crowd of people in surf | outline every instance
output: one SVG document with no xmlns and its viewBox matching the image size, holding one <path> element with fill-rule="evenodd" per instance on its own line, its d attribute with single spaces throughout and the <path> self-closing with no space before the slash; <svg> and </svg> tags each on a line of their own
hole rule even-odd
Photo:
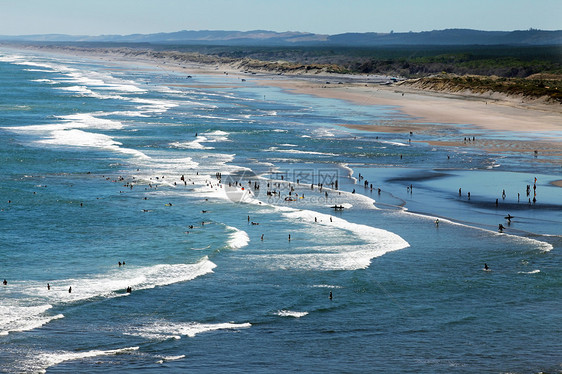
<svg viewBox="0 0 562 374">
<path fill-rule="evenodd" d="M 289 202 L 305 198 L 305 195 L 301 187 L 300 193 L 296 191 L 295 186 L 303 186 L 298 178 L 295 184 L 285 180 L 282 174 L 277 181 L 267 181 L 267 189 L 266 196 L 271 197 L 281 197 L 285 194 L 284 201 Z M 162 185 L 174 186 L 178 186 L 178 180 L 167 183 L 165 175 L 151 177 L 147 180 L 142 180 L 138 179 L 134 176 L 129 180 L 122 176 L 115 178 L 101 176 L 106 180 L 116 183 L 123 183 L 123 187 L 132 190 L 137 185 L 145 185 L 145 191 L 156 190 Z M 260 182 L 257 181 L 247 180 L 247 186 L 240 181 L 228 181 L 228 188 L 236 188 L 242 191 L 248 191 L 256 197 L 260 189 Z M 215 175 L 216 182 L 209 180 L 205 180 L 205 185 L 211 189 L 219 189 L 223 188 L 222 180 L 223 176 L 221 172 L 216 172 Z M 535 178 L 533 185 L 533 196 L 531 200 L 531 185 L 526 185 L 526 194 L 528 198 L 528 205 L 536 204 L 537 200 L 537 178 Z M 379 195 L 381 194 L 381 189 L 375 187 L 359 173 L 358 177 L 358 181 L 367 190 L 371 191 L 375 188 Z M 323 191 L 324 187 L 322 183 L 310 184 L 310 189 L 324 195 L 327 202 L 329 195 L 328 190 Z M 189 185 L 195 185 L 195 181 L 182 174 L 179 178 L 179 183 L 185 186 Z M 336 178 L 329 185 L 333 192 L 337 191 L 338 195 L 342 195 Z M 337 211 L 345 209 L 342 204 L 336 204 L 331 207 Z M 505 218 L 509 227 L 514 216 L 507 214 Z M 505 227 L 501 222 L 498 226 L 499 233 L 505 231 Z M 413 194 L 413 184 L 406 187 L 409 194 Z M 251 221 L 248 215 L 248 223 L 254 226 L 259 225 L 259 222 Z M 504 201 L 507 196 L 505 189 L 503 189 L 501 197 Z M 195 229 L 196 225 L 192 224 L 187 226 L 190 230 Z M 125 266 L 125 261 L 117 263 L 119 267 Z M 128 285 L 126 292 L 131 294 L 132 288 Z M 500 207 L 499 197 L 495 202 L 496 207 Z M 462 197 L 462 188 L 459 188 L 458 193 L 459 197 Z M 468 200 L 472 199 L 469 191 L 466 195 Z M 520 203 L 520 194 L 517 192 L 517 202 Z M 439 219 L 435 219 L 435 225 L 439 226 Z M 207 223 L 204 219 L 201 224 L 202 228 Z M 170 207 L 174 205 L 170 202 L 164 205 Z M 150 212 L 150 209 L 143 209 L 142 212 Z M 48 282 L 47 289 L 51 291 L 51 286 Z M 68 289 L 68 293 L 72 293 L 71 285 Z M 143 200 L 148 200 L 148 196 L 143 196 Z M 3 284 L 8 285 L 7 280 L 4 279 Z M 208 213 L 208 210 L 202 210 L 201 213 Z M 261 240 L 264 241 L 264 234 L 261 234 Z M 290 233 L 287 240 L 291 241 Z M 119 193 L 126 193 L 122 189 Z M 352 195 L 356 192 L 353 188 Z M 85 206 L 81 201 L 80 206 Z M 189 235 L 189 230 L 184 232 Z M 199 172 L 196 172 L 196 176 L 199 176 Z M 7 203 L 12 204 L 11 199 Z M 464 141 L 470 141 L 469 138 Z M 317 222 L 316 216 L 314 221 Z"/>
</svg>

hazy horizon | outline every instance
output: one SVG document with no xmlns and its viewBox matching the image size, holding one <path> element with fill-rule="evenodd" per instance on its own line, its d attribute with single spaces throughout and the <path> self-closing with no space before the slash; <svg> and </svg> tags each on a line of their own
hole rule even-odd
<svg viewBox="0 0 562 374">
<path fill-rule="evenodd" d="M 557 0 L 496 0 L 492 2 L 480 0 L 450 2 L 446 0 L 425 1 L 417 0 L 390 3 L 377 0 L 357 0 L 343 4 L 335 0 L 287 0 L 282 3 L 268 0 L 209 0 L 202 2 L 191 0 L 163 0 L 156 3 L 148 0 L 87 0 L 78 2 L 71 0 L 21 0 L 17 2 L 0 2 L 0 35 L 66 34 L 71 35 L 121 35 L 177 32 L 185 30 L 202 31 L 245 31 L 264 30 L 278 32 L 299 32 L 331 35 L 352 32 L 362 33 L 415 32 L 449 29 L 470 29 L 486 31 L 507 31 L 535 29 L 546 30 L 559 30 L 562 11 L 562 2 Z"/>
</svg>

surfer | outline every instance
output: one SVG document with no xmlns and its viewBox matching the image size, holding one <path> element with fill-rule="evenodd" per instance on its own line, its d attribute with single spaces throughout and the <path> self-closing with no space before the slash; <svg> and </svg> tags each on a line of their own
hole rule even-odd
<svg viewBox="0 0 562 374">
<path fill-rule="evenodd" d="M 485 271 L 489 271 L 489 268 L 486 262 L 484 265 L 484 269 Z"/>
<path fill-rule="evenodd" d="M 51 288 L 49 283 L 47 283 L 47 289 L 50 290 L 50 288 Z"/>
<path fill-rule="evenodd" d="M 504 231 L 503 230 L 505 227 L 501 224 L 499 224 L 498 229 L 498 230 L 500 233 Z"/>
<path fill-rule="evenodd" d="M 130 286 L 128 287 L 127 287 L 126 291 L 127 293 L 131 293 L 132 292 L 132 288 Z"/>
<path fill-rule="evenodd" d="M 71 293 L 72 292 L 72 288 L 70 285 L 68 292 Z"/>
<path fill-rule="evenodd" d="M 439 226 L 439 219 L 436 219 L 435 221 L 435 225 L 438 226 Z"/>
<path fill-rule="evenodd" d="M 8 282 L 7 281 L 5 278 L 3 281 L 3 285 L 6 286 Z"/>
<path fill-rule="evenodd" d="M 332 291 L 330 291 L 329 295 L 329 299 L 332 300 L 333 298 Z"/>
</svg>

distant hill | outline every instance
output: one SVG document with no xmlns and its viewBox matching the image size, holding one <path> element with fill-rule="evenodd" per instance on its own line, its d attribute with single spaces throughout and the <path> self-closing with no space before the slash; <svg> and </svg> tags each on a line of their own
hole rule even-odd
<svg viewBox="0 0 562 374">
<path fill-rule="evenodd" d="M 422 32 L 394 33 L 347 33 L 335 35 L 327 35 L 297 32 L 285 32 L 281 33 L 262 30 L 257 30 L 244 32 L 236 31 L 183 31 L 168 33 L 121 35 L 79 36 L 55 34 L 12 36 L 0 36 L 0 40 L 7 41 L 36 42 L 98 42 L 131 43 L 213 45 L 239 46 L 243 45 L 258 46 L 331 46 L 368 47 L 398 45 L 434 45 L 438 46 L 459 45 L 562 45 L 562 30 L 552 31 L 537 30 L 533 29 L 520 31 L 484 31 L 465 29 L 448 29 Z"/>
</svg>

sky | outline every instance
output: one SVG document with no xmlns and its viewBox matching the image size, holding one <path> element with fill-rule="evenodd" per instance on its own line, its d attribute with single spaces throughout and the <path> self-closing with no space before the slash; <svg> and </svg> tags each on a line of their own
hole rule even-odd
<svg viewBox="0 0 562 374">
<path fill-rule="evenodd" d="M 508 31 L 529 29 L 562 30 L 562 0 L 0 0 L 0 35 L 21 35 L 58 33 L 74 35 L 143 34 L 189 30 L 233 30 L 244 31 L 257 30 L 310 32 L 330 35 L 348 32 L 398 32 L 439 30 L 449 28 L 466 28 L 493 31 L 497 30 Z"/>
</svg>

